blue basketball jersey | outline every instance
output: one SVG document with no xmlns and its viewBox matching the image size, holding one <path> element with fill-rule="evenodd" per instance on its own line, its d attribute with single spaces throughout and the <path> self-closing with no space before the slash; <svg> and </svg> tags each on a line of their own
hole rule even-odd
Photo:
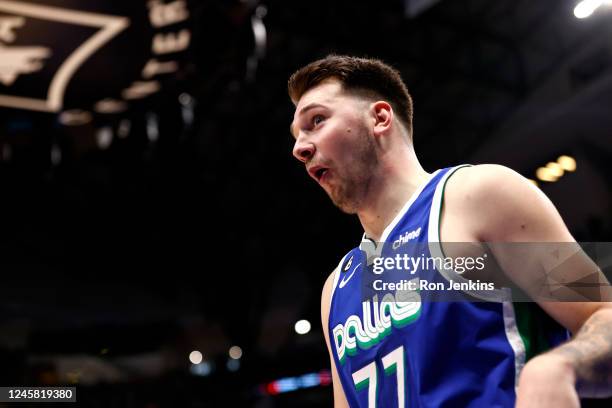
<svg viewBox="0 0 612 408">
<path fill-rule="evenodd" d="M 402 299 L 392 301 L 380 293 L 371 296 L 363 289 L 377 277 L 372 271 L 372 253 L 391 258 L 399 249 L 420 252 L 407 255 L 415 257 L 443 257 L 439 236 L 439 220 L 446 181 L 459 166 L 435 171 L 427 183 L 418 189 L 383 233 L 379 245 L 363 237 L 361 245 L 345 255 L 334 275 L 328 329 L 333 358 L 346 397 L 351 407 L 401 407 L 514 407 L 518 375 L 526 360 L 540 349 L 552 347 L 567 338 L 567 331 L 555 323 L 549 325 L 546 335 L 541 334 L 541 318 L 551 320 L 534 304 L 513 304 L 506 289 L 461 291 L 476 301 L 428 301 L 425 291 L 402 291 Z M 448 285 L 450 281 L 468 283 L 466 279 L 452 269 L 436 268 L 432 270 L 417 270 L 409 279 L 425 279 L 431 284 Z"/>
</svg>

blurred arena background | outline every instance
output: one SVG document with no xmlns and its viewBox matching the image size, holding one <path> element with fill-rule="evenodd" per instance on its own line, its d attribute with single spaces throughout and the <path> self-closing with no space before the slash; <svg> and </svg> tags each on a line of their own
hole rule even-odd
<svg viewBox="0 0 612 408">
<path fill-rule="evenodd" d="M 426 171 L 461 163 L 501 163 L 534 180 L 557 206 L 578 241 L 612 241 L 612 2 L 584 0 L 399 0 L 375 1 L 267 0 L 46 0 L 0 1 L 0 362 L 0 385 L 76 385 L 79 407 L 331 407 L 329 363 L 319 323 L 319 296 L 324 279 L 361 235 L 357 219 L 339 213 L 291 155 L 292 140 L 288 130 L 294 111 L 285 91 L 288 76 L 301 65 L 332 52 L 378 57 L 399 68 L 415 100 L 415 144 Z M 587 406 L 607 406 L 610 401 L 598 401 Z"/>
</svg>

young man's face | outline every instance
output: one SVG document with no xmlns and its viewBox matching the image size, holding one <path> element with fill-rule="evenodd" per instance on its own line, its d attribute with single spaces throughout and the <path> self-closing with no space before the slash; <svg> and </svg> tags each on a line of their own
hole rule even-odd
<svg viewBox="0 0 612 408">
<path fill-rule="evenodd" d="M 377 161 L 375 146 L 368 120 L 368 112 L 369 102 L 343 91 L 339 82 L 335 80 L 327 80 L 307 91 L 298 101 L 291 129 L 296 140 L 292 154 L 305 165 L 309 175 L 319 183 L 338 207 L 348 213 L 356 213 L 364 203 Z"/>
</svg>

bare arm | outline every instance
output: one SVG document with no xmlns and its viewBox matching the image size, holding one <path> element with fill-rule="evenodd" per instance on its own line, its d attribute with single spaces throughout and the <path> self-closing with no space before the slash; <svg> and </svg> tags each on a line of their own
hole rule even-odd
<svg viewBox="0 0 612 408">
<path fill-rule="evenodd" d="M 569 365 L 575 370 L 577 390 L 582 397 L 602 398 L 612 396 L 612 308 L 606 307 L 597 311 L 586 321 L 573 340 L 550 352 L 565 357 Z"/>
<path fill-rule="evenodd" d="M 552 392 L 540 401 L 550 401 L 564 395 L 563 401 L 575 399 L 570 392 L 560 392 L 561 384 L 568 382 L 575 384 L 580 395 L 586 397 L 612 395 L 612 303 L 599 301 L 602 297 L 609 301 L 610 291 L 585 295 L 585 302 L 553 301 L 539 297 L 542 282 L 552 270 L 556 275 L 555 280 L 568 287 L 587 278 L 609 290 L 609 284 L 599 269 L 578 247 L 554 206 L 540 190 L 531 185 L 520 175 L 504 167 L 491 165 L 484 165 L 458 171 L 451 179 L 457 177 L 449 192 L 453 197 L 453 205 L 459 206 L 459 211 L 467 215 L 465 219 L 475 241 L 488 242 L 492 252 L 506 275 L 515 283 L 531 295 L 546 312 L 575 335 L 572 340 L 530 361 L 524 368 L 519 385 L 519 405 L 524 406 L 538 403 L 537 393 L 548 387 Z M 528 254 L 513 249 L 511 242 L 536 243 L 562 243 L 558 247 L 567 252 L 557 259 L 536 244 Z M 559 406 L 576 406 L 564 403 Z"/>
<path fill-rule="evenodd" d="M 325 340 L 327 346 L 331 364 L 332 381 L 334 400 L 334 408 L 349 408 L 349 405 L 345 396 L 335 364 L 330 344 L 328 329 L 331 295 L 334 277 L 336 271 L 334 271 L 328 277 L 324 285 L 321 298 L 321 318 Z"/>
</svg>

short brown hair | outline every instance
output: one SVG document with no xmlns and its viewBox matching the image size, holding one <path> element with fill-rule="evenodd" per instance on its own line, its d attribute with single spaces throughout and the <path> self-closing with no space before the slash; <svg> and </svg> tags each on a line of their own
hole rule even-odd
<svg viewBox="0 0 612 408">
<path fill-rule="evenodd" d="M 397 70 L 377 59 L 363 58 L 332 54 L 322 59 L 313 62 L 301 68 L 292 74 L 288 82 L 288 93 L 294 104 L 309 90 L 327 79 L 333 78 L 338 80 L 345 91 L 361 93 L 368 97 L 385 99 L 389 102 L 401 122 L 412 138 L 413 103 L 407 88 Z"/>
</svg>

